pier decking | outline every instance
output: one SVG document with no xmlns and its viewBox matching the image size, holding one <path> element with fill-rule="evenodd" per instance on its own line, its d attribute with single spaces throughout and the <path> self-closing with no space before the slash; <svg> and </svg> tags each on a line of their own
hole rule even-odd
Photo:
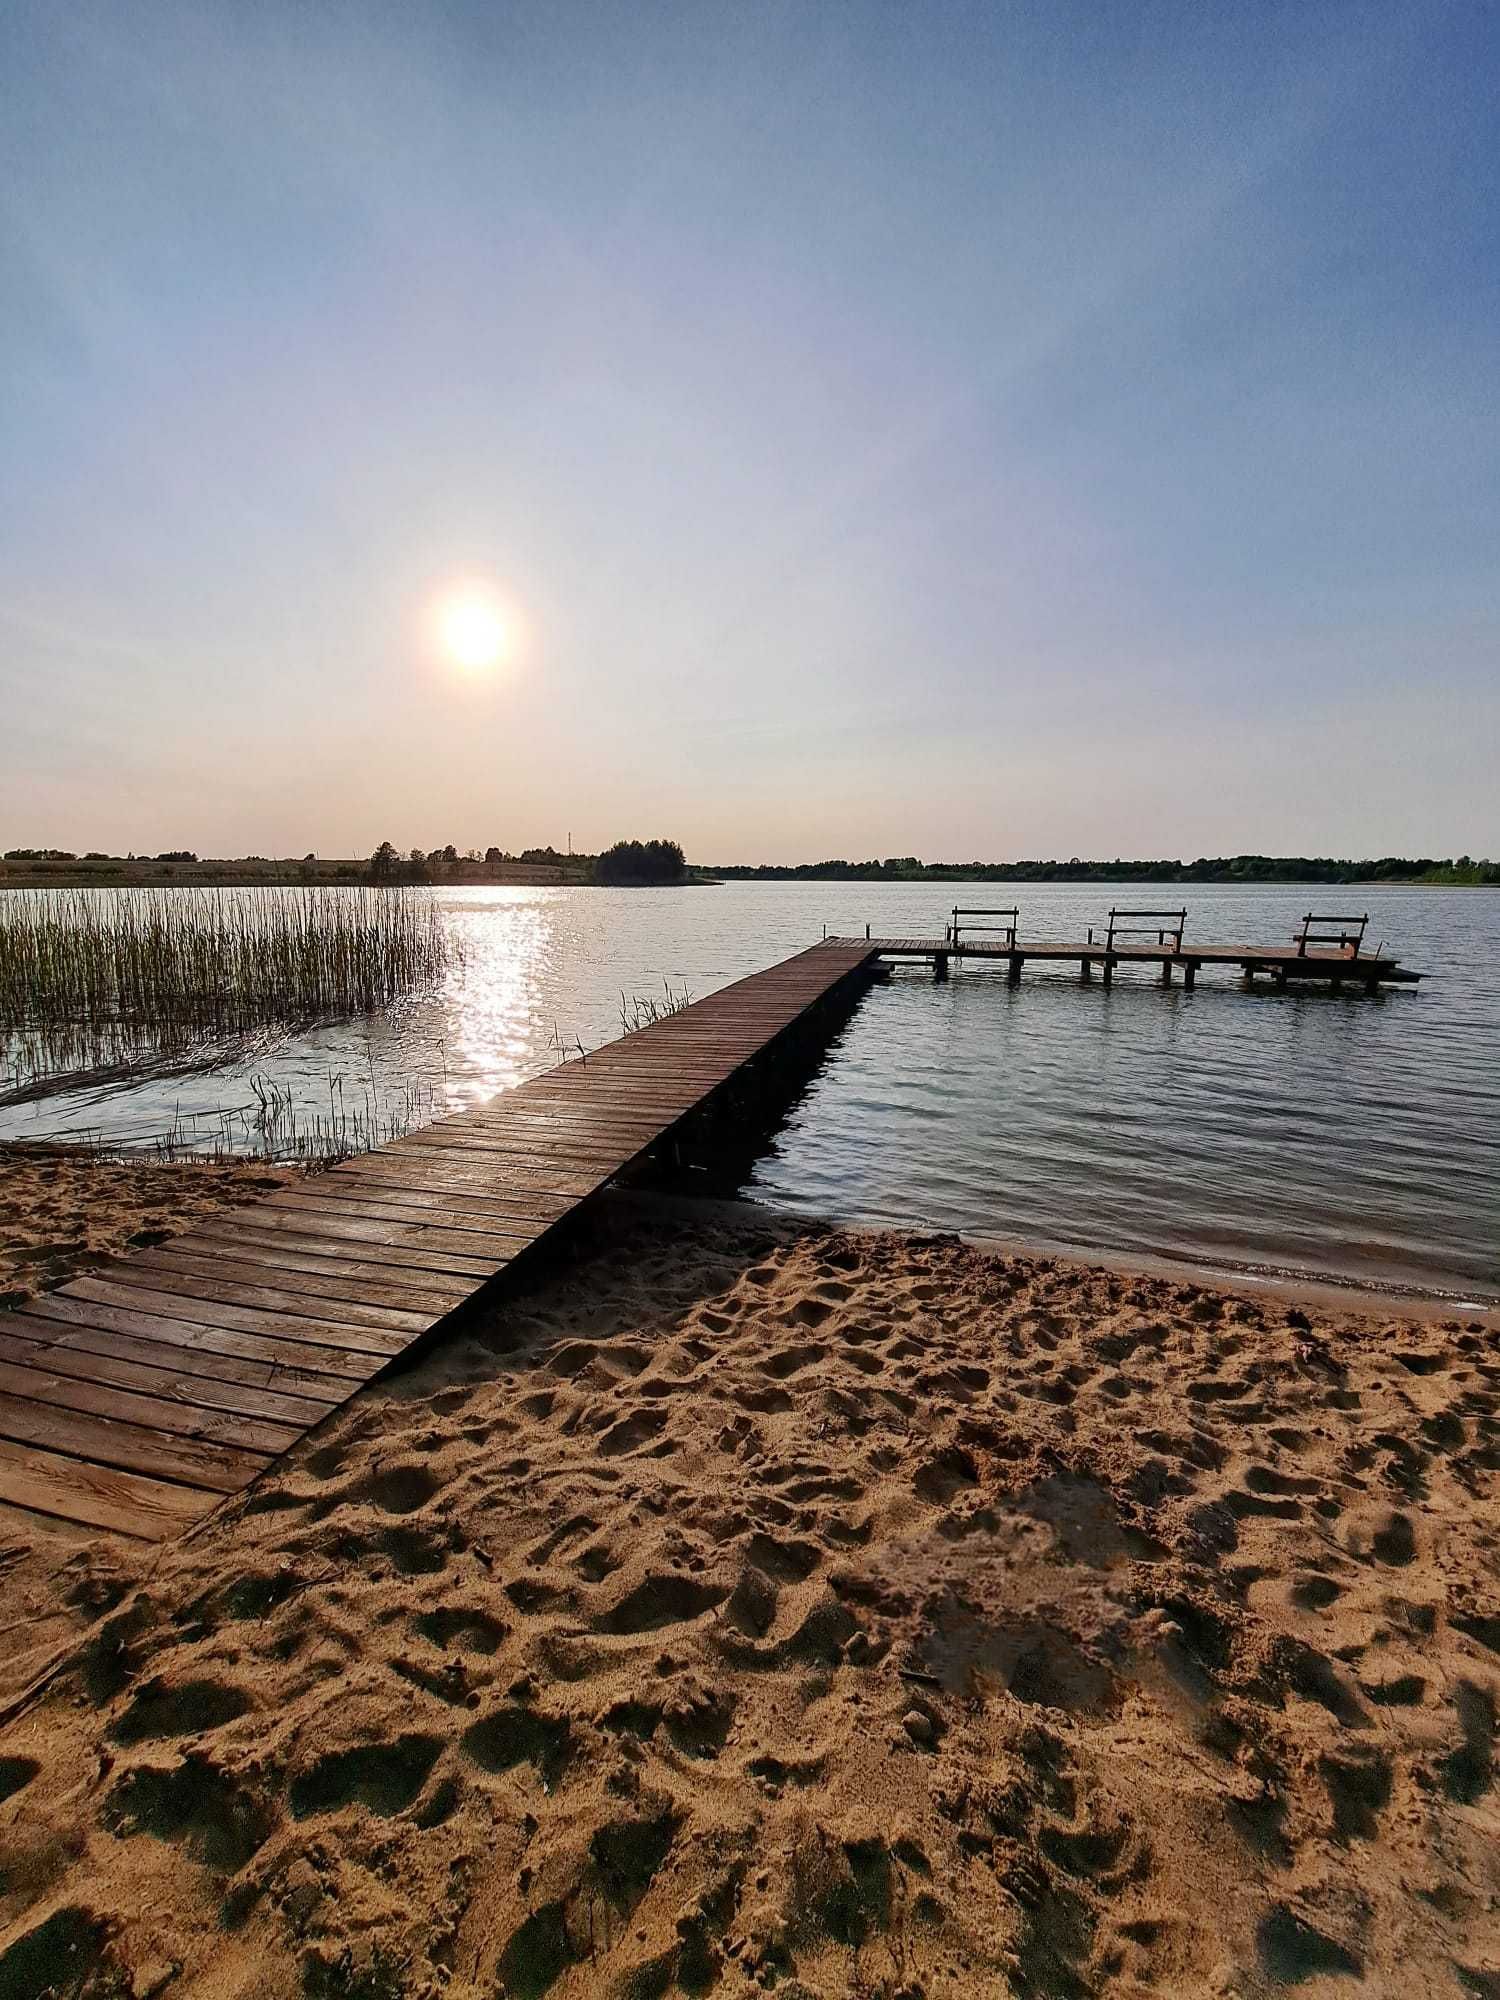
<svg viewBox="0 0 1500 2000">
<path fill-rule="evenodd" d="M 1000 942 L 994 940 L 874 936 L 861 940 L 829 939 L 838 944 L 864 943 L 879 960 L 931 963 L 938 978 L 945 977 L 952 959 L 1003 962 L 1012 981 L 1018 981 L 1027 962 L 1076 964 L 1085 982 L 1097 973 L 1106 986 L 1119 966 L 1144 966 L 1157 969 L 1166 984 L 1179 972 L 1186 987 L 1192 988 L 1202 967 L 1231 967 L 1252 981 L 1260 975 L 1276 986 L 1325 980 L 1336 988 L 1356 984 L 1373 993 L 1383 984 L 1416 984 L 1422 975 L 1387 957 L 1320 949 L 1298 950 L 1240 945 L 1159 946 L 1116 943 L 1107 950 L 1102 942 L 1045 940 Z"/>
<path fill-rule="evenodd" d="M 0 1317 L 0 1503 L 153 1541 L 176 1534 L 249 1483 L 351 1394 L 430 1336 L 618 1176 L 636 1167 L 717 1102 L 760 1087 L 761 1071 L 821 1040 L 829 1014 L 863 988 L 872 951 L 863 943 L 817 945 L 586 1056 L 566 1063 L 484 1105 L 330 1169 L 255 1206 L 220 1214 L 154 1249 L 132 1254 Z"/>
</svg>

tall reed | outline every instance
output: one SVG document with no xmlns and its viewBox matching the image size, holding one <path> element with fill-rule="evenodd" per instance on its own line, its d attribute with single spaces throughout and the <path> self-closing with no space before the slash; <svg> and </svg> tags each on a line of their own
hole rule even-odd
<svg viewBox="0 0 1500 2000">
<path fill-rule="evenodd" d="M 144 1039 L 160 1048 L 375 1011 L 411 994 L 432 990 L 443 979 L 454 947 L 429 893 L 409 889 L 299 887 L 249 890 L 9 891 L 0 894 L 0 1038 L 104 1046 Z"/>
</svg>

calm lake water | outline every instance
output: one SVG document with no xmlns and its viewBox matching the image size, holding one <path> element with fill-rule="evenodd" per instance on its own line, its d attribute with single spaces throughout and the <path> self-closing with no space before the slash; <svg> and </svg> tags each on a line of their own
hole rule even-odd
<svg viewBox="0 0 1500 2000">
<path fill-rule="evenodd" d="M 1206 969 L 1191 995 L 1143 971 L 1117 973 L 1113 989 L 1033 965 L 1015 989 L 994 969 L 957 969 L 945 986 L 914 970 L 870 991 L 748 1184 L 751 1196 L 815 1214 L 1115 1251 L 1191 1258 L 1236 1271 L 1295 1273 L 1490 1303 L 1500 1288 L 1500 892 L 1362 888 L 1332 901 L 1371 911 L 1370 939 L 1431 976 L 1421 987 L 1384 994 L 1247 991 L 1234 974 Z M 953 901 L 1020 903 L 1023 935 L 1077 938 L 1116 901 L 1187 903 L 1190 941 L 1277 942 L 1328 895 L 1303 888 L 1142 888 L 762 883 L 673 891 L 470 889 L 437 892 L 466 956 L 441 1001 L 260 1046 L 251 1056 L 208 1073 L 88 1090 L 0 1111 L 0 1138 L 97 1137 L 143 1145 L 170 1128 L 191 1142 L 253 1145 L 256 1075 L 289 1092 L 299 1120 L 421 1118 L 482 1100 L 551 1065 L 558 1045 L 594 1047 L 619 1034 L 621 994 L 660 994 L 664 980 L 698 998 L 831 932 L 935 935 Z"/>
</svg>

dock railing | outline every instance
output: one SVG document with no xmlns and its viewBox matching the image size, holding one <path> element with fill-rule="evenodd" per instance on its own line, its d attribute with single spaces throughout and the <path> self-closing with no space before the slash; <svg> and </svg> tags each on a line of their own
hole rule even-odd
<svg viewBox="0 0 1500 2000">
<path fill-rule="evenodd" d="M 1018 908 L 990 909 L 954 907 L 948 933 L 948 942 L 955 948 L 959 947 L 961 927 L 970 931 L 999 934 L 1007 948 L 1015 949 L 1018 920 Z M 971 922 L 977 918 L 1008 918 L 1009 923 Z"/>
<path fill-rule="evenodd" d="M 1103 938 L 1096 940 L 1094 926 L 1088 930 L 1088 943 L 1101 943 L 1106 952 L 1113 952 L 1116 938 L 1129 936 L 1148 937 L 1154 934 L 1158 946 L 1165 950 L 1170 939 L 1173 951 L 1181 953 L 1187 909 L 1166 911 L 1119 909 L 1111 908 L 1107 932 Z"/>
<path fill-rule="evenodd" d="M 1368 913 L 1361 916 L 1340 916 L 1309 913 L 1304 917 L 1301 929 L 1294 939 L 1299 957 L 1306 956 L 1309 946 L 1333 946 L 1355 958 L 1359 955 L 1368 921 Z"/>
</svg>

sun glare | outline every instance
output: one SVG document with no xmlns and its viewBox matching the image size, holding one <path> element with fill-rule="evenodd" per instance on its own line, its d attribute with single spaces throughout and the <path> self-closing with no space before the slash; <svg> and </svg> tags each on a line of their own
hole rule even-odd
<svg viewBox="0 0 1500 2000">
<path fill-rule="evenodd" d="M 479 589 L 458 590 L 443 600 L 438 610 L 437 627 L 441 651 L 450 662 L 465 673 L 479 675 L 493 670 L 506 656 L 509 637 L 506 620 L 495 600 Z"/>
</svg>

